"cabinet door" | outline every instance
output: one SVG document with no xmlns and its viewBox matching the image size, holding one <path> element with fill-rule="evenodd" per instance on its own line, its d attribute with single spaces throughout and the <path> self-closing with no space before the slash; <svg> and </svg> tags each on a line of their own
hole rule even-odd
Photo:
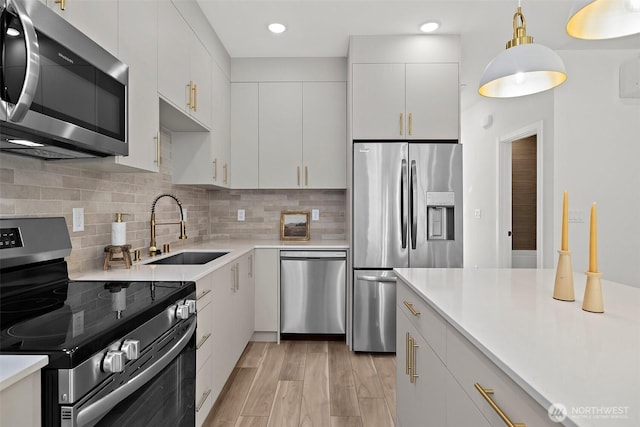
<svg viewBox="0 0 640 427">
<path fill-rule="evenodd" d="M 236 270 L 237 284 L 234 296 L 234 301 L 236 321 L 235 324 L 236 332 L 234 335 L 234 357 L 237 362 L 254 332 L 254 275 L 253 252 L 243 256 L 235 265 Z"/>
<path fill-rule="evenodd" d="M 304 177 L 303 184 L 305 188 L 346 188 L 346 84 L 342 82 L 304 82 L 303 87 L 303 155 Z"/>
<path fill-rule="evenodd" d="M 302 154 L 302 82 L 297 82 L 259 83 L 259 150 L 258 161 L 259 187 L 271 189 L 301 188 L 303 171 L 301 166 Z"/>
<path fill-rule="evenodd" d="M 230 183 L 229 167 L 230 159 L 230 120 L 231 92 L 229 79 L 220 67 L 215 62 L 212 66 L 212 112 L 212 154 L 214 165 L 213 183 L 218 186 L 229 187 Z"/>
<path fill-rule="evenodd" d="M 397 385 L 397 414 L 398 426 L 410 427 L 422 425 L 427 426 L 444 426 L 446 417 L 446 384 L 448 373 L 447 369 L 428 344 L 402 312 L 398 308 L 396 317 Z M 415 376 L 411 383 L 411 375 Z"/>
<path fill-rule="evenodd" d="M 190 43 L 192 35 L 192 31 L 178 11 L 170 1 L 160 1 L 158 7 L 158 92 L 181 111 L 188 112 L 190 53 Z"/>
<path fill-rule="evenodd" d="M 353 64 L 353 113 L 352 117 L 353 131 L 353 139 L 406 139 L 405 113 L 405 64 Z"/>
<path fill-rule="evenodd" d="M 193 83 L 193 92 L 191 95 L 193 99 L 193 106 L 189 111 L 192 116 L 206 127 L 211 129 L 212 113 L 211 99 L 212 95 L 212 71 L 211 58 L 209 53 L 193 32 L 189 28 L 190 42 L 190 46 L 189 81 Z"/>
<path fill-rule="evenodd" d="M 409 139 L 450 139 L 457 140 L 459 136 L 459 98 L 458 63 L 444 63 L 442 64 L 406 64 L 406 110 Z"/>
<path fill-rule="evenodd" d="M 216 400 L 231 372 L 236 362 L 233 358 L 233 353 L 231 347 L 232 338 L 234 331 L 233 327 L 234 323 L 233 289 L 234 285 L 233 279 L 232 264 L 228 264 L 213 272 L 212 275 L 213 290 L 212 303 L 212 316 L 213 320 L 212 331 L 212 390 L 213 400 Z"/>
<path fill-rule="evenodd" d="M 231 185 L 233 189 L 253 189 L 258 188 L 258 147 L 259 141 L 258 116 L 259 112 L 258 103 L 258 83 L 231 83 L 231 115 L 230 119 L 231 125 L 231 162 L 233 166 L 230 171 Z"/>
<path fill-rule="evenodd" d="M 278 299 L 279 277 L 278 273 L 279 269 L 279 254 L 277 249 L 256 249 L 255 252 L 255 315 L 254 330 L 260 332 L 278 332 Z"/>
<path fill-rule="evenodd" d="M 118 17 L 119 58 L 129 66 L 128 107 L 128 123 L 129 155 L 116 158 L 118 163 L 147 171 L 155 172 L 159 171 L 160 159 L 158 88 L 157 83 L 157 33 L 158 17 L 157 13 L 158 3 L 137 0 L 135 1 L 120 1 L 118 7 Z"/>
<path fill-rule="evenodd" d="M 119 2 L 114 0 L 106 1 L 64 0 L 65 10 L 61 10 L 61 4 L 54 1 L 56 0 L 47 0 L 47 6 L 61 16 L 68 22 L 89 37 L 114 56 L 118 56 L 118 12 Z"/>
</svg>

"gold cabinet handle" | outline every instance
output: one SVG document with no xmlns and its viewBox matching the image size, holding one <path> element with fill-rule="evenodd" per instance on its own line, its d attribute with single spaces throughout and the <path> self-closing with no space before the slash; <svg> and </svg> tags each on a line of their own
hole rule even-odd
<svg viewBox="0 0 640 427">
<path fill-rule="evenodd" d="M 204 344 L 211 336 L 211 333 L 206 334 L 208 335 L 203 336 L 201 340 L 196 344 L 196 350 L 199 350 Z"/>
<path fill-rule="evenodd" d="M 201 294 L 196 296 L 196 300 L 200 300 L 201 299 L 205 296 L 211 292 L 211 290 L 209 289 L 206 290 L 201 293 Z"/>
<path fill-rule="evenodd" d="M 156 142 L 156 148 L 157 156 L 155 162 L 158 166 L 158 168 L 160 167 L 161 163 L 161 133 L 162 132 L 158 131 L 155 138 Z"/>
<path fill-rule="evenodd" d="M 227 184 L 228 171 L 228 167 L 226 162 L 223 166 L 223 183 L 226 184 Z"/>
<path fill-rule="evenodd" d="M 231 267 L 231 289 L 234 293 L 236 290 L 236 285 L 235 280 L 236 282 L 236 276 L 235 272 L 236 266 L 234 265 L 232 266 Z"/>
<path fill-rule="evenodd" d="M 415 310 L 412 303 L 409 302 L 405 300 L 403 302 L 406 307 L 408 308 L 412 315 L 416 316 L 416 317 L 420 316 L 421 312 Z"/>
<path fill-rule="evenodd" d="M 204 393 L 203 394 L 195 409 L 197 413 L 201 409 L 208 397 L 211 392 L 211 388 Z"/>
<path fill-rule="evenodd" d="M 308 166 L 305 165 L 304 169 L 304 173 L 305 177 L 304 176 L 305 182 L 305 186 L 308 186 Z"/>
<path fill-rule="evenodd" d="M 410 348 L 411 360 L 410 375 L 409 373 L 411 383 L 415 383 L 415 379 L 419 377 L 419 376 L 420 375 L 416 374 L 415 357 L 415 350 L 420 346 L 416 344 L 415 339 L 411 338 L 410 339 Z"/>
<path fill-rule="evenodd" d="M 217 158 L 213 160 L 213 181 L 217 181 Z"/>
<path fill-rule="evenodd" d="M 249 266 L 249 270 L 248 275 L 251 279 L 253 276 L 253 255 L 249 255 L 248 260 Z"/>
<path fill-rule="evenodd" d="M 65 0 L 55 0 L 55 3 L 60 5 L 60 9 L 63 10 L 65 10 Z"/>
<path fill-rule="evenodd" d="M 489 395 L 494 393 L 494 389 L 486 389 L 482 387 L 479 383 L 475 383 L 474 386 L 478 391 L 505 423 L 508 427 L 526 427 L 526 424 L 522 423 L 513 423 L 505 413 L 494 401 Z"/>
<path fill-rule="evenodd" d="M 238 263 L 236 264 L 235 275 L 235 289 L 236 291 L 239 290 L 240 274 L 240 264 Z"/>
<path fill-rule="evenodd" d="M 300 184 L 300 166 L 297 166 L 297 185 L 299 188 Z"/>
<path fill-rule="evenodd" d="M 413 132 L 412 119 L 412 113 L 409 113 L 408 120 L 408 135 L 411 136 L 412 136 Z"/>
<path fill-rule="evenodd" d="M 190 110 L 192 107 L 193 98 L 192 84 L 191 80 L 188 85 L 185 86 L 188 88 L 189 95 L 188 96 L 188 102 L 187 104 Z"/>
<path fill-rule="evenodd" d="M 194 112 L 197 111 L 197 86 L 194 82 L 192 89 L 193 93 L 193 107 Z"/>
<path fill-rule="evenodd" d="M 400 136 L 403 136 L 404 132 L 404 113 L 400 113 Z"/>
<path fill-rule="evenodd" d="M 406 334 L 406 374 L 410 376 L 410 350 L 411 352 L 410 345 L 410 335 L 408 331 Z"/>
</svg>

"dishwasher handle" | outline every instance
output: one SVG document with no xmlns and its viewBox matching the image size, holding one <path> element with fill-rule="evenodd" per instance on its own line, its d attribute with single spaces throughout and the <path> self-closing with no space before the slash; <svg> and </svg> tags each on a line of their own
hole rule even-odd
<svg viewBox="0 0 640 427">
<path fill-rule="evenodd" d="M 397 277 L 382 276 L 360 275 L 361 276 L 357 276 L 357 280 L 367 281 L 372 282 L 386 282 L 393 283 L 397 282 Z"/>
<path fill-rule="evenodd" d="M 346 251 L 280 251 L 280 260 L 293 260 L 316 259 L 341 259 L 346 260 Z"/>
</svg>

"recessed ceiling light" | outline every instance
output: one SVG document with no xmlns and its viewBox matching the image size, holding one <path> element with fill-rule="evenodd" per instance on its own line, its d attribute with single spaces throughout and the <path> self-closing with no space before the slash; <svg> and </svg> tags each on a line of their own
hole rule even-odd
<svg viewBox="0 0 640 427">
<path fill-rule="evenodd" d="M 420 31 L 427 33 L 432 32 L 438 29 L 440 25 L 439 23 L 434 21 L 430 21 L 425 23 L 420 26 Z"/>
<path fill-rule="evenodd" d="M 284 33 L 282 32 L 286 31 L 286 26 L 282 24 L 278 23 L 273 23 L 268 25 L 268 29 L 273 33 L 276 34 Z"/>
</svg>

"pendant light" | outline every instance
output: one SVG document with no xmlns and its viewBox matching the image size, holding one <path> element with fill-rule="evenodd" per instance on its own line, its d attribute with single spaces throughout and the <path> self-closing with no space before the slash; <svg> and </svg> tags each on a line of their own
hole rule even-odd
<svg viewBox="0 0 640 427">
<path fill-rule="evenodd" d="M 513 38 L 506 43 L 506 50 L 497 55 L 486 67 L 480 81 L 478 92 L 481 96 L 500 98 L 507 98 L 528 95 L 544 91 L 559 85 L 567 79 L 563 61 L 554 51 L 542 45 L 533 43 L 533 37 L 526 35 L 526 22 L 519 3 L 516 13 L 513 17 Z"/>
<path fill-rule="evenodd" d="M 640 0 L 575 0 L 565 29 L 569 35 L 576 38 L 592 40 L 616 38 L 640 33 Z"/>
</svg>

